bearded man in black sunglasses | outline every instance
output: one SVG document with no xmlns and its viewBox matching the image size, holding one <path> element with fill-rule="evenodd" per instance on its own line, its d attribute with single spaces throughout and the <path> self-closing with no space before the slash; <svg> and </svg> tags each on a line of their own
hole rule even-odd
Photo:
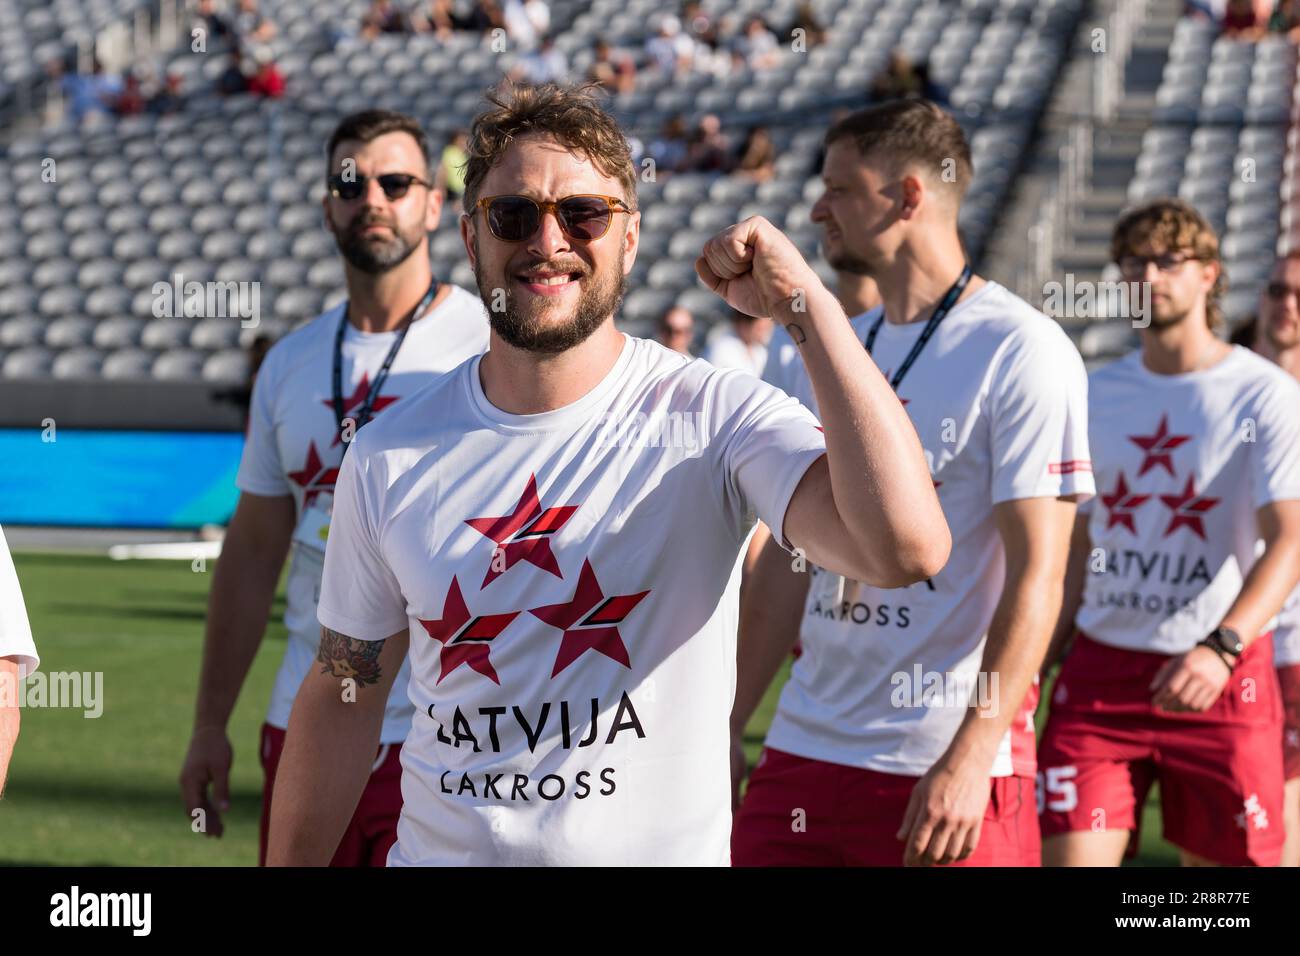
<svg viewBox="0 0 1300 956">
<path fill-rule="evenodd" d="M 287 584 L 285 623 L 289 638 L 262 731 L 260 755 L 265 777 L 259 859 L 265 862 L 273 785 L 295 694 L 318 654 L 317 602 L 336 476 L 354 433 L 375 415 L 487 346 L 488 328 L 481 304 L 471 293 L 433 278 L 426 237 L 439 225 L 443 195 L 430 185 L 428 145 L 417 122 L 400 114 L 374 109 L 344 118 L 328 142 L 323 215 L 341 253 L 349 299 L 284 337 L 268 352 L 254 385 L 247 440 L 236 482 L 241 492 L 211 587 L 195 727 L 180 781 L 187 806 L 206 833 L 220 837 L 229 797 L 229 771 L 233 755 L 225 727 L 260 643 L 286 553 L 293 549 Z M 331 851 L 334 865 L 382 865 L 393 842 L 401 805 L 400 752 L 412 719 L 404 667 L 381 709 L 381 731 L 366 757 L 367 777 L 352 820 Z M 339 676 L 364 683 L 366 673 Z"/>
<path fill-rule="evenodd" d="M 363 787 L 392 676 L 409 656 L 415 718 L 403 754 L 403 811 L 388 865 L 727 864 L 731 823 L 728 721 L 735 676 L 739 560 L 753 509 L 786 546 L 852 576 L 900 587 L 939 570 L 951 543 L 917 437 L 899 401 L 851 332 L 842 309 L 786 236 L 758 216 L 732 226 L 706 242 L 694 267 L 700 279 L 734 309 L 781 320 L 799 346 L 820 399 L 823 425 L 796 400 L 740 370 L 723 370 L 618 330 L 613 319 L 640 241 L 635 172 L 624 133 L 588 91 L 549 85 L 497 92 L 471 129 L 462 232 L 492 326 L 491 347 L 365 430 L 341 468 L 319 607 L 322 666 L 309 672 L 295 701 L 272 812 L 270 864 L 321 864 L 328 860 Z M 345 673 L 366 675 L 352 703 L 341 703 L 339 680 Z"/>
</svg>

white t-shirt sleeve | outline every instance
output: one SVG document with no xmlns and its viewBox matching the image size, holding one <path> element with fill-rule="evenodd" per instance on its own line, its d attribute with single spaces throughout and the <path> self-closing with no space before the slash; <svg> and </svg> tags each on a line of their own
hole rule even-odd
<svg viewBox="0 0 1300 956">
<path fill-rule="evenodd" d="M 794 491 L 809 467 L 825 453 L 824 436 L 814 415 L 794 398 L 746 373 L 730 370 L 720 374 L 715 399 L 725 502 L 739 528 L 749 509 L 772 530 L 785 547 L 783 518 Z"/>
<path fill-rule="evenodd" d="M 397 579 L 386 562 L 379 546 L 377 512 L 373 505 L 376 489 L 372 485 L 364 453 L 358 443 L 362 441 L 363 428 L 345 457 L 336 483 L 318 606 L 318 620 L 325 627 L 359 640 L 382 640 L 409 626 L 405 602 Z"/>
<path fill-rule="evenodd" d="M 1077 494 L 1090 496 L 1095 492 L 1087 434 L 1087 377 L 1083 361 L 1067 338 L 1044 329 L 1009 347 L 993 372 L 993 385 L 989 396 L 992 504 L 1019 499 Z"/>
<path fill-rule="evenodd" d="M 2 530 L 0 530 L 0 658 L 13 657 L 18 662 L 18 679 L 23 679 L 38 669 L 40 661 L 34 643 L 17 574 Z"/>
<path fill-rule="evenodd" d="M 242 491 L 265 496 L 279 496 L 292 494 L 292 489 L 282 464 L 275 430 L 274 397 L 278 390 L 274 366 L 268 360 L 263 364 L 255 380 L 251 401 L 247 434 L 236 479 L 236 486 Z"/>
<path fill-rule="evenodd" d="M 1256 508 L 1276 501 L 1300 499 L 1300 413 L 1300 386 L 1286 379 L 1265 390 L 1259 405 L 1253 453 L 1250 458 L 1253 500 Z M 1243 421 L 1242 435 L 1244 441 L 1245 433 Z"/>
</svg>

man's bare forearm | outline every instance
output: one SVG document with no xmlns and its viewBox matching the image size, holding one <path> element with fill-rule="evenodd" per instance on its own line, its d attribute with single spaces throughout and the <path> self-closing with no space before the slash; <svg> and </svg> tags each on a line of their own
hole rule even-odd
<svg viewBox="0 0 1300 956">
<path fill-rule="evenodd" d="M 17 704 L 18 698 L 18 676 L 19 670 L 17 662 L 8 658 L 0 658 L 0 797 L 3 796 L 9 766 L 16 744 L 20 729 L 20 709 Z"/>
<path fill-rule="evenodd" d="M 386 700 L 406 647 L 388 647 L 393 640 L 360 641 L 324 628 L 316 664 L 304 679 L 294 703 L 274 786 L 267 859 L 268 865 L 327 866 L 357 806 L 368 779 L 381 732 Z"/>
<path fill-rule="evenodd" d="M 988 684 L 976 686 L 975 705 L 969 708 L 949 750 L 950 756 L 978 758 L 992 766 L 1000 742 L 1010 726 L 1041 665 L 1061 606 L 1063 586 L 1059 577 L 1037 575 L 1008 580 L 990 626 L 980 670 Z M 979 691 L 988 688 L 988 698 L 982 698 Z"/>
<path fill-rule="evenodd" d="M 775 542 L 765 528 L 759 529 L 767 537 L 758 556 L 741 602 L 738 641 L 737 684 L 731 724 L 733 735 L 742 733 L 797 639 L 810 577 L 807 572 L 792 570 L 790 555 Z"/>
<path fill-rule="evenodd" d="M 1288 537 L 1276 540 L 1269 544 L 1246 576 L 1241 591 L 1222 620 L 1222 625 L 1235 631 L 1247 647 L 1259 637 L 1265 625 L 1278 612 L 1297 585 L 1297 579 L 1300 575 L 1300 542 Z"/>
<path fill-rule="evenodd" d="M 858 340 L 836 298 L 818 282 L 802 302 L 786 301 L 775 317 L 784 324 L 799 349 L 812 385 L 824 429 L 835 508 L 854 539 L 872 543 L 871 552 L 889 564 L 883 577 L 887 579 L 894 564 L 912 571 L 900 585 L 936 573 L 947 558 L 950 542 L 919 438 L 899 399 Z"/>
<path fill-rule="evenodd" d="M 263 638 L 283 561 L 283 555 L 260 555 L 250 548 L 237 545 L 233 549 L 225 548 L 215 568 L 209 594 L 203 654 L 194 727 L 225 727 Z"/>
</svg>

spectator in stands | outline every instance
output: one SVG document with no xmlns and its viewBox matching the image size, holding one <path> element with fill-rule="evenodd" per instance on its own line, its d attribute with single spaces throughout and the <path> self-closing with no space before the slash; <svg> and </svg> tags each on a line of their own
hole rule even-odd
<svg viewBox="0 0 1300 956">
<path fill-rule="evenodd" d="M 195 36 L 194 30 L 201 30 L 206 51 L 220 50 L 234 41 L 234 31 L 226 17 L 219 13 L 215 0 L 200 0 L 191 27 L 191 36 Z"/>
<path fill-rule="evenodd" d="M 243 69 L 243 58 L 238 48 L 232 48 L 228 54 L 228 64 L 217 80 L 217 91 L 224 96 L 231 96 L 246 92 L 248 88 L 248 78 Z"/>
<path fill-rule="evenodd" d="M 659 22 L 656 35 L 646 41 L 646 53 L 653 67 L 662 73 L 683 73 L 691 68 L 695 45 L 691 38 L 681 31 L 681 24 L 677 17 L 669 15 L 661 18 Z"/>
<path fill-rule="evenodd" d="M 503 9 L 504 22 L 509 37 L 519 49 L 530 50 L 537 46 L 540 40 L 549 33 L 551 19 L 549 7 L 543 0 L 506 0 Z"/>
<path fill-rule="evenodd" d="M 712 337 L 702 357 L 719 368 L 739 368 L 757 377 L 761 377 L 767 360 L 767 344 L 771 336 L 773 325 L 771 318 L 759 318 L 735 311 L 731 319 L 730 328 Z"/>
<path fill-rule="evenodd" d="M 476 23 L 474 15 L 463 16 L 457 12 L 454 0 L 431 0 L 425 13 L 412 17 L 413 29 L 419 32 L 431 32 L 442 40 L 448 40 L 456 31 L 483 31 L 489 27 Z"/>
<path fill-rule="evenodd" d="M 1184 9 L 1184 14 L 1192 19 L 1208 20 L 1215 23 L 1220 22 L 1226 9 L 1227 0 L 1185 0 Z"/>
<path fill-rule="evenodd" d="M 896 49 L 891 53 L 888 64 L 872 83 L 870 93 L 873 100 L 881 103 L 892 100 L 923 96 L 925 91 L 925 76 L 912 62 L 906 54 Z"/>
<path fill-rule="evenodd" d="M 248 79 L 248 92 L 269 98 L 278 98 L 284 95 L 286 82 L 268 47 L 259 47 L 254 55 L 256 65 L 254 74 Z"/>
<path fill-rule="evenodd" d="M 666 347 L 690 356 L 694 336 L 694 320 L 689 310 L 679 305 L 673 305 L 661 316 L 656 325 L 656 340 Z"/>
<path fill-rule="evenodd" d="M 727 173 L 735 167 L 735 161 L 728 138 L 721 132 L 721 120 L 714 114 L 706 114 L 700 120 L 689 142 L 685 164 L 685 169 L 693 172 L 712 172 Z"/>
<path fill-rule="evenodd" d="M 89 118 L 111 114 L 115 103 L 124 90 L 123 79 L 118 75 L 104 72 L 102 65 L 96 57 L 93 61 L 90 74 L 69 74 L 62 77 L 63 92 L 68 104 L 68 110 L 74 124 L 79 124 Z"/>
<path fill-rule="evenodd" d="M 624 51 L 614 49 L 602 36 L 595 44 L 593 61 L 588 69 L 586 77 L 588 81 L 597 83 L 610 94 L 631 92 L 635 88 L 636 78 L 636 68 L 631 56 Z"/>
<path fill-rule="evenodd" d="M 557 48 L 553 37 L 546 36 L 542 38 L 540 46 L 526 54 L 510 72 L 511 77 L 517 81 L 521 80 L 533 85 L 539 85 L 556 82 L 563 83 L 567 76 L 569 69 L 568 59 L 562 51 Z"/>
<path fill-rule="evenodd" d="M 654 161 L 658 174 L 670 173 L 682 170 L 685 166 L 688 152 L 688 140 L 684 120 L 680 114 L 666 121 L 661 135 L 650 143 L 648 150 L 649 155 Z"/>
<path fill-rule="evenodd" d="M 458 129 L 453 132 L 451 139 L 441 153 L 437 177 L 448 198 L 449 204 L 454 204 L 458 207 L 464 194 L 466 165 L 468 158 L 467 149 L 468 139 L 465 129 Z"/>
<path fill-rule="evenodd" d="M 182 106 L 182 81 L 180 75 L 169 71 L 164 75 L 161 86 L 147 101 L 147 111 L 154 115 L 165 115 L 178 111 Z"/>
<path fill-rule="evenodd" d="M 1267 32 L 1274 34 L 1285 34 L 1291 43 L 1300 43 L 1300 0 L 1278 0 L 1276 5 L 1267 22 Z"/>
<path fill-rule="evenodd" d="M 749 68 L 758 71 L 769 69 L 777 65 L 780 58 L 780 47 L 776 37 L 767 27 L 763 19 L 757 15 L 749 18 L 741 35 L 733 41 L 733 49 L 741 54 Z"/>
<path fill-rule="evenodd" d="M 773 178 L 775 171 L 776 149 L 766 126 L 755 126 L 750 130 L 740 151 L 736 172 L 740 175 L 758 182 L 765 182 Z"/>
<path fill-rule="evenodd" d="M 687 0 L 682 7 L 680 20 L 684 27 L 686 33 L 696 44 L 707 44 L 716 48 L 718 41 L 716 24 L 709 12 L 702 7 L 698 0 Z"/>
<path fill-rule="evenodd" d="M 1221 21 L 1221 27 L 1224 35 L 1243 41 L 1253 41 L 1263 37 L 1264 28 L 1255 8 L 1254 0 L 1229 0 Z"/>
<path fill-rule="evenodd" d="M 112 112 L 119 116 L 136 115 L 144 112 L 146 104 L 139 77 L 133 73 L 128 73 L 125 77 L 123 90 L 112 102 Z"/>
<path fill-rule="evenodd" d="M 783 43 L 788 39 L 791 43 L 798 34 L 794 32 L 801 29 L 805 49 L 809 50 L 823 43 L 826 38 L 826 32 L 824 27 L 816 16 L 811 4 L 805 0 L 796 7 L 795 15 L 786 32 L 786 36 L 782 38 Z"/>
<path fill-rule="evenodd" d="M 485 33 L 497 29 L 506 29 L 505 17 L 500 5 L 496 0 L 476 0 L 469 16 L 472 29 L 480 33 Z"/>
<path fill-rule="evenodd" d="M 365 39 L 373 39 L 382 34 L 402 34 L 412 32 L 412 27 L 405 13 L 393 4 L 391 0 L 371 0 L 370 6 L 362 16 L 360 34 Z"/>
<path fill-rule="evenodd" d="M 277 31 L 275 24 L 261 14 L 257 0 L 239 0 L 238 11 L 234 19 L 234 30 L 240 44 L 247 46 L 267 43 L 274 37 Z"/>
</svg>

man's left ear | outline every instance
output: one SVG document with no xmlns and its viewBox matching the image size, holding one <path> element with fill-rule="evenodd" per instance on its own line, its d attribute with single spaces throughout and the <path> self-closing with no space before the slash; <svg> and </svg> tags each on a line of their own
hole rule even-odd
<svg viewBox="0 0 1300 956">
<path fill-rule="evenodd" d="M 442 190 L 436 187 L 428 190 L 428 194 L 426 202 L 426 231 L 431 232 L 437 229 L 440 222 L 445 196 Z"/>
<path fill-rule="evenodd" d="M 623 269 L 625 276 L 630 274 L 634 265 L 639 245 L 639 228 L 641 213 L 637 211 L 627 216 L 628 224 L 624 234 L 624 246 Z"/>
</svg>

